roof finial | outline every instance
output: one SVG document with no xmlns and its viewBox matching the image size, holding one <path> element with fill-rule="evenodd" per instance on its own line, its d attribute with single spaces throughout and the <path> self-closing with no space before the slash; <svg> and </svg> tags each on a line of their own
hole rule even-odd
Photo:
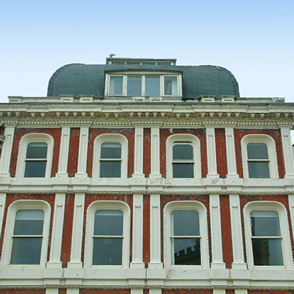
<svg viewBox="0 0 294 294">
<path fill-rule="evenodd" d="M 115 56 L 117 54 L 109 54 L 110 59 L 111 58 Z"/>
</svg>

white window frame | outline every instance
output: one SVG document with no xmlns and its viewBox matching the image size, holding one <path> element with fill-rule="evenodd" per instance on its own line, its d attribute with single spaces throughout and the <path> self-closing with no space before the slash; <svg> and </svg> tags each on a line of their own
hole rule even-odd
<svg viewBox="0 0 294 294">
<path fill-rule="evenodd" d="M 199 138 L 194 135 L 190 134 L 175 134 L 168 137 L 166 143 L 166 177 L 170 179 L 172 178 L 174 179 L 178 179 L 183 180 L 183 178 L 173 178 L 173 146 L 178 143 L 183 144 L 189 142 L 193 147 L 194 165 L 194 179 L 200 179 L 201 179 L 202 175 L 201 168 L 201 155 L 200 142 Z M 193 179 L 193 178 L 186 178 L 189 179 Z"/>
<path fill-rule="evenodd" d="M 243 172 L 243 177 L 246 179 L 277 179 L 279 178 L 278 169 L 277 157 L 275 141 L 274 140 L 271 136 L 263 134 L 251 134 L 243 137 L 241 141 L 242 158 Z M 263 143 L 267 145 L 268 151 L 268 155 L 269 169 L 270 177 L 268 178 L 249 178 L 248 158 L 247 145 L 250 143 Z"/>
<path fill-rule="evenodd" d="M 45 267 L 47 260 L 48 245 L 50 229 L 50 224 L 51 208 L 48 202 L 41 200 L 16 200 L 9 206 L 8 210 L 3 243 L 3 251 L 2 256 L 1 267 L 36 267 Z M 40 264 L 30 264 L 26 265 L 20 264 L 15 264 L 11 265 L 10 263 L 14 229 L 15 219 L 17 211 L 23 209 L 40 209 L 44 211 L 43 235 L 41 251 Z"/>
<path fill-rule="evenodd" d="M 243 209 L 244 217 L 245 240 L 246 244 L 246 251 L 248 267 L 251 269 L 276 269 L 280 270 L 287 269 L 293 269 L 293 258 L 291 246 L 291 241 L 290 237 L 289 224 L 287 215 L 287 211 L 284 205 L 279 202 L 275 201 L 254 201 L 246 204 Z M 283 257 L 284 261 L 284 266 L 274 266 L 254 265 L 254 261 L 252 243 L 251 218 L 251 212 L 256 210 L 269 211 L 276 211 L 279 216 L 281 235 Z"/>
<path fill-rule="evenodd" d="M 120 134 L 102 134 L 98 136 L 97 136 L 95 140 L 94 141 L 94 147 L 93 164 L 92 177 L 99 178 L 100 178 L 100 163 L 101 149 L 101 145 L 106 142 L 112 142 L 112 143 L 116 142 L 121 144 L 121 176 L 120 178 L 126 178 L 128 177 L 128 141 L 126 137 Z M 110 177 L 108 178 L 102 178 L 105 179 L 113 179 Z M 115 177 L 113 178 L 115 179 L 119 179 L 119 178 Z"/>
<path fill-rule="evenodd" d="M 129 268 L 130 250 L 130 208 L 127 203 L 121 201 L 109 200 L 102 200 L 100 201 L 96 201 L 90 204 L 87 210 L 86 228 L 85 243 L 84 261 L 85 267 L 102 268 Z M 122 243 L 123 241 L 122 250 L 122 265 L 92 265 L 93 249 L 93 239 L 94 225 L 94 221 L 95 211 L 100 210 L 121 210 L 123 213 L 123 234 Z"/>
<path fill-rule="evenodd" d="M 137 97 L 146 97 L 145 92 L 145 77 L 148 76 L 160 76 L 160 94 L 158 97 L 164 96 L 165 97 L 182 97 L 182 76 L 180 73 L 176 72 L 123 72 L 119 72 L 117 73 L 110 73 L 106 74 L 105 87 L 105 96 L 109 97 L 110 96 L 120 96 L 124 97 L 128 96 L 127 93 L 127 80 L 128 76 L 138 76 L 142 77 L 142 89 L 141 91 L 142 95 Z M 175 95 L 165 95 L 164 92 L 164 77 L 166 76 L 173 76 L 177 77 L 177 94 Z M 110 77 L 113 76 L 122 76 L 123 78 L 123 91 L 121 95 L 110 95 Z"/>
<path fill-rule="evenodd" d="M 207 210 L 204 204 L 200 202 L 196 201 L 172 201 L 165 205 L 163 213 L 164 213 L 164 267 L 187 268 L 209 268 L 209 256 L 208 233 Z M 200 230 L 200 247 L 201 265 L 173 265 L 171 255 L 171 212 L 175 210 L 196 210 L 199 212 Z"/>
<path fill-rule="evenodd" d="M 51 177 L 52 164 L 53 154 L 54 140 L 50 135 L 46 134 L 35 133 L 31 133 L 26 135 L 21 138 L 19 145 L 18 160 L 17 158 L 16 177 L 19 178 L 23 178 L 25 173 L 26 159 L 27 148 L 30 143 L 39 142 L 46 143 L 47 145 L 47 154 L 45 175 L 46 176 L 41 178 L 47 178 Z"/>
</svg>

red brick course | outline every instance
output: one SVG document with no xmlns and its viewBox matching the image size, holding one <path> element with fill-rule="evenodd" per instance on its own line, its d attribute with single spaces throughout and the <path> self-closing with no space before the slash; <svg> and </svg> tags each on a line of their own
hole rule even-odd
<svg viewBox="0 0 294 294">
<path fill-rule="evenodd" d="M 68 171 L 69 177 L 74 177 L 77 172 L 78 163 L 79 147 L 80 128 L 71 128 L 70 137 L 69 153 L 68 164 Z"/>
<path fill-rule="evenodd" d="M 225 178 L 227 174 L 227 163 L 226 146 L 225 133 L 225 129 L 215 129 L 216 150 L 217 166 L 217 171 L 220 177 L 221 178 Z"/>
</svg>

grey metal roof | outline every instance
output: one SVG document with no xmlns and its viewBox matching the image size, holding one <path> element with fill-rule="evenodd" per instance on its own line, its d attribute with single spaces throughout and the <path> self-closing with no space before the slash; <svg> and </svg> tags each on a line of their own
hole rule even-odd
<svg viewBox="0 0 294 294">
<path fill-rule="evenodd" d="M 97 65 L 75 64 L 69 64 L 58 69 L 49 80 L 47 97 L 57 97 L 61 95 L 72 95 L 76 96 L 87 95 L 103 98 L 104 96 L 105 73 L 115 71 L 152 71 L 181 72 L 183 76 L 183 99 L 189 99 L 198 98 L 201 96 L 213 96 L 217 97 L 230 95 L 240 97 L 238 83 L 232 73 L 223 67 L 207 65 L 199 66 L 185 66 L 163 65 Z"/>
</svg>

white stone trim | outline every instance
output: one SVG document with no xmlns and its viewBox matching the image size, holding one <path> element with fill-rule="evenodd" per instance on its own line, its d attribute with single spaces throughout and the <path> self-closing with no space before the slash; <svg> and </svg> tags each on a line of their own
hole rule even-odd
<svg viewBox="0 0 294 294">
<path fill-rule="evenodd" d="M 110 133 L 105 133 L 107 134 L 102 134 L 96 137 L 94 141 L 93 163 L 92 177 L 99 178 L 100 176 L 100 161 L 101 147 L 102 143 L 107 142 L 117 142 L 121 144 L 121 178 L 127 178 L 128 176 L 128 142 L 127 138 L 123 135 L 122 134 Z"/>
<path fill-rule="evenodd" d="M 243 245 L 242 228 L 241 224 L 242 218 L 241 219 L 240 199 L 239 195 L 236 195 L 233 194 L 229 195 L 230 208 L 231 228 L 232 243 L 233 255 L 233 260 L 232 269 L 246 269 L 246 264 L 244 260 L 244 249 Z"/>
<path fill-rule="evenodd" d="M 285 165 L 285 169 L 286 173 L 285 174 L 285 178 L 289 178 L 293 179 L 294 177 L 294 157 L 291 139 L 290 128 L 288 127 L 281 127 L 281 133 L 283 149 L 283 155 Z"/>
<path fill-rule="evenodd" d="M 294 239 L 294 193 L 292 193 L 288 195 L 288 199 L 289 205 L 290 216 L 292 231 L 293 241 Z"/>
<path fill-rule="evenodd" d="M 100 200 L 94 202 L 90 204 L 87 210 L 86 230 L 85 237 L 84 265 L 87 268 L 111 268 L 115 269 L 124 268 L 129 268 L 130 234 L 130 225 L 131 215 L 130 208 L 127 203 L 121 201 L 109 200 Z M 122 265 L 107 266 L 103 265 L 92 265 L 93 243 L 94 221 L 94 214 L 97 209 L 120 209 L 123 213 L 123 238 L 122 261 Z"/>
<path fill-rule="evenodd" d="M 132 260 L 131 265 L 130 263 L 131 268 L 144 268 L 143 257 L 143 195 L 141 194 L 134 194 L 133 197 L 133 221 L 132 225 L 133 229 L 132 238 Z"/>
<path fill-rule="evenodd" d="M 62 267 L 61 259 L 62 238 L 63 234 L 64 220 L 64 216 L 65 204 L 66 194 L 62 193 L 57 193 L 55 196 L 54 216 L 53 220 L 52 231 L 51 241 L 50 252 L 50 258 L 48 264 L 47 262 L 47 267 Z"/>
<path fill-rule="evenodd" d="M 150 194 L 150 249 L 150 261 L 148 267 L 151 268 L 162 268 L 163 264 L 162 265 L 161 254 L 161 212 L 160 195 L 158 194 Z"/>
<path fill-rule="evenodd" d="M 239 178 L 239 175 L 237 174 L 236 159 L 235 144 L 234 133 L 234 129 L 231 127 L 227 127 L 225 128 L 226 148 L 227 168 L 227 178 Z"/>
<path fill-rule="evenodd" d="M 175 142 L 191 142 L 192 146 L 193 146 L 194 164 L 194 179 L 201 179 L 201 153 L 200 142 L 199 138 L 194 135 L 190 134 L 174 134 L 170 136 L 169 136 L 166 141 L 166 178 L 168 179 L 172 179 L 173 177 L 173 169 L 172 165 L 173 161 L 173 151 L 172 149 Z"/>
<path fill-rule="evenodd" d="M 77 193 L 76 195 L 75 193 L 74 213 L 73 220 L 71 246 L 71 253 L 70 262 L 68 263 L 68 267 L 71 268 L 76 268 L 82 267 L 81 255 L 82 249 L 83 228 L 84 224 L 84 212 L 85 198 L 85 194 L 81 193 Z"/>
<path fill-rule="evenodd" d="M 10 177 L 10 173 L 9 171 L 11 158 L 13 143 L 14 137 L 15 127 L 7 127 L 5 128 L 4 137 L 5 139 L 3 145 L 1 154 L 0 167 L 0 176 L 3 177 Z"/>
<path fill-rule="evenodd" d="M 28 268 L 45 267 L 47 259 L 48 241 L 49 240 L 50 222 L 51 208 L 48 202 L 41 200 L 16 200 L 9 206 L 6 220 L 4 237 L 3 242 L 3 249 L 2 256 L 1 267 L 22 268 Z M 16 212 L 20 209 L 42 209 L 44 212 L 43 235 L 42 245 L 41 250 L 40 265 L 10 265 L 11 252 L 12 244 L 12 239 L 14 227 Z"/>
<path fill-rule="evenodd" d="M 89 127 L 87 126 L 85 127 L 81 127 L 80 130 L 79 146 L 78 165 L 77 172 L 75 176 L 78 177 L 87 177 L 87 171 L 86 173 L 87 165 L 88 147 Z"/>
<path fill-rule="evenodd" d="M 144 154 L 144 128 L 142 127 L 135 127 L 135 136 L 134 163 L 134 172 L 133 177 L 136 178 L 144 178 L 143 170 Z"/>
<path fill-rule="evenodd" d="M 270 136 L 265 134 L 249 134 L 245 136 L 244 136 L 241 141 L 242 160 L 243 168 L 243 177 L 246 179 L 250 178 L 249 177 L 248 160 L 247 145 L 250 143 L 264 143 L 267 145 L 268 151 L 269 161 L 270 179 L 277 179 L 279 178 L 278 167 L 277 158 L 276 147 L 274 139 Z"/>
<path fill-rule="evenodd" d="M 47 143 L 47 161 L 46 165 L 45 178 L 50 178 L 51 176 L 52 164 L 53 157 L 54 139 L 50 135 L 43 133 L 31 133 L 22 137 L 20 141 L 19 146 L 18 156 L 16 170 L 16 177 L 21 178 L 25 177 L 24 176 L 25 170 L 25 164 L 27 148 L 28 144 L 34 142 L 42 142 Z"/>
<path fill-rule="evenodd" d="M 200 202 L 190 200 L 192 201 L 172 201 L 166 204 L 163 211 L 164 215 L 164 267 L 171 268 L 181 268 L 198 269 L 202 268 L 206 269 L 209 268 L 209 250 L 208 239 L 207 212 L 206 208 L 204 204 Z M 171 265 L 171 243 L 170 239 L 171 233 L 171 219 L 170 215 L 173 210 L 189 210 L 194 209 L 199 212 L 200 228 L 201 239 L 200 243 L 201 253 L 200 251 L 201 259 L 201 265 L 187 265 L 183 266 L 179 265 Z"/>
<path fill-rule="evenodd" d="M 275 201 L 253 201 L 246 204 L 243 209 L 244 217 L 244 227 L 245 233 L 246 249 L 247 261 L 249 269 L 255 269 L 266 270 L 270 269 L 281 270 L 289 269 L 293 270 L 293 258 L 291 246 L 290 233 L 288 223 L 287 211 L 285 207 L 282 203 Z M 258 266 L 254 265 L 253 256 L 252 244 L 251 240 L 252 236 L 251 230 L 250 213 L 255 210 L 273 210 L 277 212 L 279 216 L 282 242 L 282 247 L 284 262 L 284 266 Z"/>
<path fill-rule="evenodd" d="M 69 148 L 70 142 L 70 134 L 71 128 L 69 127 L 62 127 L 61 139 L 60 148 L 59 160 L 58 173 L 55 175 L 58 177 L 67 177 L 68 175 L 67 171 L 68 165 Z"/>
<path fill-rule="evenodd" d="M 215 132 L 215 128 L 211 127 L 206 127 L 206 136 L 207 156 L 207 165 L 208 171 L 207 178 L 219 178 L 219 174 L 217 172 L 217 164 L 216 151 Z"/>
<path fill-rule="evenodd" d="M 161 178 L 162 176 L 160 172 L 160 128 L 158 127 L 151 127 L 151 171 L 150 178 Z"/>
<path fill-rule="evenodd" d="M 7 194 L 5 193 L 0 193 L 0 238 L 2 233 L 2 228 L 4 216 L 5 211 L 6 199 Z"/>
<path fill-rule="evenodd" d="M 211 239 L 212 259 L 211 264 L 211 268 L 225 268 L 225 264 L 223 260 L 222 234 L 221 218 L 220 207 L 220 199 L 219 195 L 211 195 L 209 196 L 210 210 L 210 219 Z"/>
</svg>

